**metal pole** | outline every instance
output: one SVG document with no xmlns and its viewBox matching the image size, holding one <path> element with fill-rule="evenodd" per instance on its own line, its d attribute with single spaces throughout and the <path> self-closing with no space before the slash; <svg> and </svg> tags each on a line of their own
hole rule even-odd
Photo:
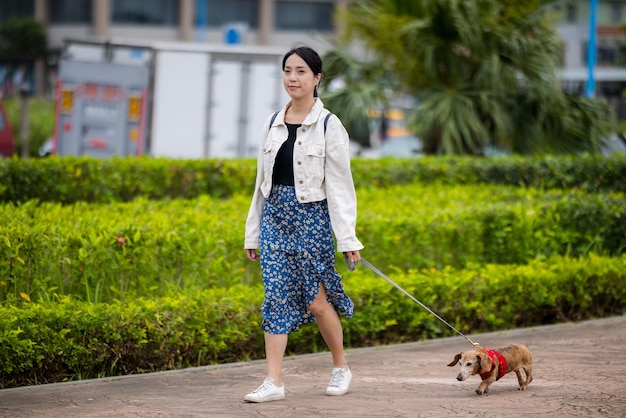
<svg viewBox="0 0 626 418">
<path fill-rule="evenodd" d="M 216 73 L 214 56 L 210 53 L 207 59 L 209 60 L 208 67 L 209 70 L 207 76 L 208 78 L 206 95 L 207 99 L 205 111 L 206 116 L 205 120 L 204 131 L 203 158 L 213 157 L 212 152 L 211 141 L 216 140 L 211 133 L 213 119 L 212 117 L 215 100 L 213 96 L 214 78 Z"/>
<path fill-rule="evenodd" d="M 587 51 L 588 77 L 586 85 L 585 94 L 586 98 L 591 98 L 595 96 L 595 77 L 594 73 L 596 62 L 597 47 L 596 42 L 596 19 L 598 0 L 590 0 L 589 35 L 589 39 Z"/>
<path fill-rule="evenodd" d="M 237 144 L 237 158 L 246 157 L 247 146 L 246 148 L 247 140 L 246 136 L 247 134 L 247 128 L 249 121 L 250 103 L 249 105 L 251 83 L 250 82 L 252 68 L 252 63 L 248 59 L 241 62 L 241 87 L 239 103 L 238 133 Z"/>
<path fill-rule="evenodd" d="M 20 107 L 20 117 L 19 130 L 21 149 L 21 156 L 23 159 L 30 157 L 30 139 L 29 116 L 29 107 L 30 85 L 27 79 L 28 75 L 26 69 L 24 68 L 19 70 L 22 71 L 22 81 L 19 87 Z"/>
<path fill-rule="evenodd" d="M 208 0 L 196 0 L 196 23 L 195 40 L 202 43 L 207 41 L 208 17 Z"/>
</svg>

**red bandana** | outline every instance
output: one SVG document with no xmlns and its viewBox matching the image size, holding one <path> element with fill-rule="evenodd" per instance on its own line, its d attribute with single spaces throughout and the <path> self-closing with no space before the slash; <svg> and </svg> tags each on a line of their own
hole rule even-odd
<svg viewBox="0 0 626 418">
<path fill-rule="evenodd" d="M 480 374 L 481 378 L 484 379 L 491 373 L 496 366 L 494 359 L 494 355 L 498 358 L 499 362 L 498 374 L 496 380 L 498 380 L 504 376 L 507 372 L 507 363 L 504 357 L 499 353 L 494 350 L 491 350 L 485 347 L 484 349 L 486 350 L 488 355 L 492 361 L 492 367 L 490 371 L 484 372 Z"/>
</svg>

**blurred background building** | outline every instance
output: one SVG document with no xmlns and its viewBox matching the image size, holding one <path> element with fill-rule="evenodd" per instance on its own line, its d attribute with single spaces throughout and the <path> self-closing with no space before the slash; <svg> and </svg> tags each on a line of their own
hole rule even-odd
<svg viewBox="0 0 626 418">
<path fill-rule="evenodd" d="M 595 73 L 595 88 L 596 96 L 606 98 L 613 106 L 619 119 L 626 119 L 626 110 L 622 104 L 626 87 L 626 0 L 602 0 L 598 2 L 596 25 L 596 41 L 597 55 Z M 587 58 L 590 35 L 590 0 L 562 0 L 554 3 L 549 7 L 560 15 L 557 27 L 564 43 L 564 52 L 561 60 L 559 73 L 563 86 L 566 90 L 582 94 L 585 90 L 585 85 L 588 75 Z"/>
<path fill-rule="evenodd" d="M 47 67 L 54 68 L 55 55 L 61 50 L 65 39 L 99 40 L 118 39 L 126 41 L 169 41 L 240 44 L 290 47 L 295 41 L 303 42 L 323 52 L 331 46 L 327 40 L 342 30 L 332 18 L 338 9 L 347 7 L 351 0 L 1 0 L 0 5 L 0 23 L 15 17 L 32 17 L 45 24 L 51 54 Z M 626 87 L 626 0 L 603 0 L 599 2 L 597 16 L 597 81 L 596 94 L 619 102 Z M 590 33 L 589 28 L 590 0 L 557 0 L 547 7 L 559 13 L 558 29 L 565 46 L 560 74 L 565 89 L 582 93 L 587 76 L 587 49 Z"/>
<path fill-rule="evenodd" d="M 254 45 L 290 45 L 297 39 L 313 45 L 324 44 L 324 37 L 337 31 L 333 21 L 333 14 L 337 8 L 346 6 L 350 0 L 107 0 L 1 0 L 0 5 L 0 22 L 16 17 L 34 17 L 46 25 L 51 49 L 60 48 L 65 38 L 106 40 L 112 38 L 171 41 L 191 41 L 217 43 L 234 40 L 225 38 L 231 28 L 241 30 L 239 42 Z"/>
<path fill-rule="evenodd" d="M 350 0 L 94 0 L 1 0 L 0 5 L 0 24 L 12 18 L 32 17 L 46 26 L 50 54 L 46 65 L 41 64 L 35 69 L 33 82 L 35 89 L 41 93 L 41 86 L 45 84 L 46 72 L 54 76 L 56 61 L 66 39 L 105 41 L 109 39 L 141 42 L 168 41 L 197 42 L 219 44 L 237 44 L 290 47 L 296 42 L 302 42 L 321 51 L 329 48 L 328 39 L 341 29 L 335 25 L 333 17 L 338 8 L 346 7 Z M 10 70 L 0 70 L 0 80 L 9 76 Z"/>
</svg>

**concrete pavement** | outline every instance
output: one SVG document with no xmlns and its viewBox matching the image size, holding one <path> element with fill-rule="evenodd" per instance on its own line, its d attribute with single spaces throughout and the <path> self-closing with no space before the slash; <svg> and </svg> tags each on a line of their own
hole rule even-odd
<svg viewBox="0 0 626 418">
<path fill-rule="evenodd" d="M 508 342 L 518 342 L 528 346 L 534 357 L 534 379 L 527 391 L 518 391 L 515 374 L 507 375 L 492 385 L 488 394 L 478 396 L 474 392 L 481 378 L 475 376 L 464 382 L 457 382 L 458 367 L 446 367 L 457 352 L 472 349 L 465 339 L 457 337 L 390 346 L 349 350 L 347 356 L 353 375 L 351 391 L 343 397 L 324 396 L 331 369 L 330 353 L 298 356 L 286 359 L 284 366 L 286 400 L 261 404 L 249 404 L 242 401 L 243 396 L 261 383 L 265 375 L 263 361 L 204 367 L 174 371 L 0 390 L 0 417 L 7 417 L 353 417 L 626 417 L 626 316 L 576 323 L 570 323 L 468 336 L 491 349 Z"/>
</svg>

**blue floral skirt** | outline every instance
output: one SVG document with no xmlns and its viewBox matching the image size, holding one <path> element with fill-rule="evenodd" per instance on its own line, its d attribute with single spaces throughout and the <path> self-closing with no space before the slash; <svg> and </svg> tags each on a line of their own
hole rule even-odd
<svg viewBox="0 0 626 418">
<path fill-rule="evenodd" d="M 326 200 L 309 203 L 298 203 L 295 193 L 295 188 L 291 186 L 275 185 L 265 203 L 261 223 L 260 239 L 261 267 L 265 293 L 261 310 L 263 317 L 262 330 L 272 334 L 283 334 L 295 331 L 303 324 L 314 322 L 315 318 L 308 308 L 318 294 L 321 283 L 325 287 L 328 301 L 337 311 L 349 318 L 353 317 L 354 307 L 352 300 L 345 294 L 341 278 L 335 267 L 335 251 L 331 224 Z"/>
</svg>

